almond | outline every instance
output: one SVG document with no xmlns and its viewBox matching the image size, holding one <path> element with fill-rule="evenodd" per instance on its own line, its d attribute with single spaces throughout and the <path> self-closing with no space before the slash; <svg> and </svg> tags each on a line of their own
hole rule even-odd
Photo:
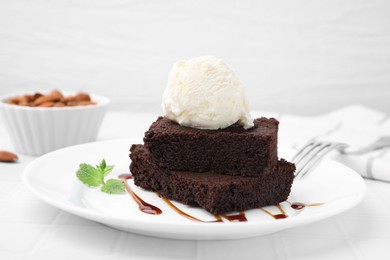
<svg viewBox="0 0 390 260">
<path fill-rule="evenodd" d="M 11 104 L 22 106 L 39 107 L 51 107 L 78 106 L 95 105 L 96 103 L 92 101 L 90 95 L 87 93 L 80 92 L 75 95 L 71 96 L 65 96 L 58 90 L 52 90 L 49 94 L 45 95 L 41 94 L 42 93 L 28 94 L 26 95 L 13 97 L 6 100 L 6 103 Z"/>
<path fill-rule="evenodd" d="M 82 106 L 93 105 L 96 103 L 89 101 L 80 101 L 76 103 L 77 105 L 78 106 Z"/>
<path fill-rule="evenodd" d="M 63 95 L 60 91 L 56 90 L 52 90 L 54 91 L 51 91 L 49 95 L 56 99 L 56 101 L 57 101 L 61 100 L 64 96 Z"/>
<path fill-rule="evenodd" d="M 54 107 L 63 107 L 66 105 L 64 103 L 60 102 L 56 102 L 55 104 L 54 102 Z"/>
<path fill-rule="evenodd" d="M 91 99 L 89 95 L 85 93 L 79 93 L 74 96 L 72 101 L 80 102 L 81 101 L 91 101 Z"/>
<path fill-rule="evenodd" d="M 28 103 L 30 101 L 27 96 L 23 96 L 19 97 L 19 103 Z"/>
<path fill-rule="evenodd" d="M 69 106 L 77 106 L 77 102 L 73 101 L 67 101 L 66 105 Z"/>
<path fill-rule="evenodd" d="M 42 104 L 49 102 L 55 102 L 60 100 L 62 96 L 61 96 L 54 92 L 55 93 L 50 93 L 49 95 L 45 95 L 38 98 L 34 101 L 34 105 L 39 106 Z"/>
<path fill-rule="evenodd" d="M 13 153 L 8 151 L 3 150 L 1 151 L 0 152 L 0 162 L 16 162 L 18 160 L 18 156 L 17 155 Z"/>
<path fill-rule="evenodd" d="M 33 96 L 32 101 L 33 101 L 42 96 L 44 95 L 42 94 L 38 92 L 39 93 L 35 93 Z"/>
<path fill-rule="evenodd" d="M 35 99 L 34 95 L 25 95 L 26 98 L 28 102 L 31 102 L 35 100 Z"/>
<path fill-rule="evenodd" d="M 47 102 L 45 102 L 39 105 L 39 107 L 53 107 L 54 103 L 55 102 L 49 101 Z"/>
<path fill-rule="evenodd" d="M 31 104 L 32 103 L 22 101 L 17 104 L 20 106 L 30 106 Z"/>
</svg>

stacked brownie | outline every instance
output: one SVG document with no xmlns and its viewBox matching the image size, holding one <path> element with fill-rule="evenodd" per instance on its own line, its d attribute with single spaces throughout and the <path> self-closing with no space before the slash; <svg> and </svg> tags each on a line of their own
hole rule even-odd
<svg viewBox="0 0 390 260">
<path fill-rule="evenodd" d="M 130 168 L 136 185 L 148 190 L 157 192 L 166 197 L 190 205 L 199 206 L 214 214 L 219 214 L 234 211 L 238 211 L 270 205 L 274 205 L 287 199 L 294 176 L 295 165 L 282 159 L 278 161 L 277 148 L 277 135 L 279 122 L 275 119 L 260 118 L 255 120 L 253 128 L 245 130 L 242 126 L 235 124 L 225 129 L 213 130 L 204 130 L 180 126 L 176 123 L 164 117 L 159 117 L 145 134 L 144 145 L 132 145 L 130 156 L 132 162 Z"/>
</svg>

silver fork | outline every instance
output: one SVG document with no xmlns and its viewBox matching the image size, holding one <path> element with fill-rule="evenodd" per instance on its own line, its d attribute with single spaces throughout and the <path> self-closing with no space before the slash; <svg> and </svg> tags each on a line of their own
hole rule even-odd
<svg viewBox="0 0 390 260">
<path fill-rule="evenodd" d="M 324 156 L 333 150 L 337 149 L 341 152 L 345 152 L 348 145 L 343 143 L 329 142 L 325 142 L 313 141 L 308 143 L 303 147 L 295 154 L 291 160 L 296 166 L 296 171 L 295 178 L 301 178 L 313 169 L 320 161 Z"/>
<path fill-rule="evenodd" d="M 291 160 L 295 163 L 297 168 L 295 176 L 301 178 L 313 169 L 320 161 L 324 156 L 333 150 L 336 150 L 343 154 L 354 155 L 359 155 L 364 154 L 368 152 L 380 149 L 390 146 L 390 136 L 382 136 L 372 143 L 362 148 L 355 150 L 351 150 L 347 149 L 348 145 L 344 143 L 334 142 L 330 142 L 312 141 L 308 143 L 297 152 Z"/>
<path fill-rule="evenodd" d="M 339 151 L 344 154 L 353 155 L 359 155 L 364 154 L 371 151 L 377 150 L 390 146 L 390 136 L 382 136 L 372 143 L 362 148 L 356 150 L 352 150 L 346 149 L 348 147 L 342 148 L 341 147 Z"/>
</svg>

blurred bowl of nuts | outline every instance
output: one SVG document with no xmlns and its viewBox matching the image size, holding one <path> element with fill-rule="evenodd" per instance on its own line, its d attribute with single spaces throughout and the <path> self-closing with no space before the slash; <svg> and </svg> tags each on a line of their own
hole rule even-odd
<svg viewBox="0 0 390 260">
<path fill-rule="evenodd" d="M 28 155 L 38 156 L 57 149 L 77 144 L 95 141 L 110 102 L 108 98 L 102 96 L 85 93 L 69 92 L 61 92 L 56 89 L 46 93 L 35 93 L 11 94 L 0 96 L 0 119 L 4 122 L 7 131 L 16 150 L 21 153 Z"/>
</svg>

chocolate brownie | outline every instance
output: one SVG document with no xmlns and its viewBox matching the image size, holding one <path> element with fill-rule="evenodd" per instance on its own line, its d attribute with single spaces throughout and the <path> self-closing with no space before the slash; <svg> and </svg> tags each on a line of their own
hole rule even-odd
<svg viewBox="0 0 390 260">
<path fill-rule="evenodd" d="M 286 200 L 289 195 L 294 176 L 295 165 L 284 160 L 279 160 L 275 172 L 268 174 L 264 174 L 258 177 L 231 176 L 207 172 L 200 174 L 195 172 L 175 171 L 164 169 L 155 164 L 148 149 L 142 145 L 133 145 L 130 150 L 130 157 L 132 161 L 130 169 L 134 177 L 135 185 L 151 191 L 155 191 L 168 198 L 185 204 L 199 206 L 214 214 L 220 214 L 260 207 L 268 205 L 273 205 Z"/>
<path fill-rule="evenodd" d="M 181 126 L 165 117 L 159 117 L 150 127 L 150 129 L 145 133 L 144 140 L 145 147 L 149 150 L 154 160 L 160 167 L 171 170 L 199 172 L 212 172 L 229 175 L 248 176 L 259 176 L 268 173 L 273 172 L 277 166 L 278 159 L 277 152 L 277 135 L 279 122 L 273 118 L 263 118 L 255 119 L 253 128 L 245 130 L 242 126 L 235 124 L 224 129 L 214 130 L 204 130 L 186 127 Z"/>
</svg>

